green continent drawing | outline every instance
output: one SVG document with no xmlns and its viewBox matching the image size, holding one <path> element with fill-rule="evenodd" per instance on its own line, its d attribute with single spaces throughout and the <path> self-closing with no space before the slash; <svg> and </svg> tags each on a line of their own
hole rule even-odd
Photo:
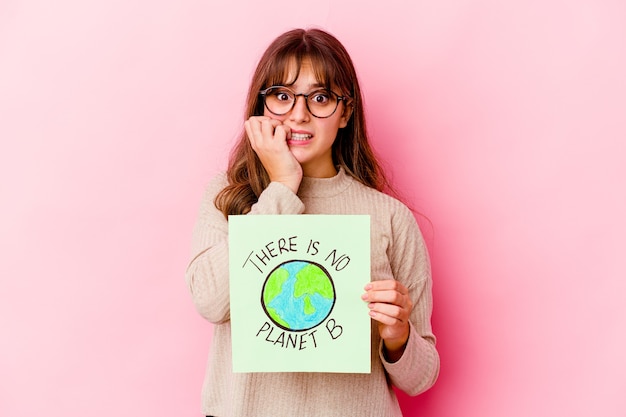
<svg viewBox="0 0 626 417">
<path fill-rule="evenodd" d="M 303 331 L 316 327 L 326 319 L 332 310 L 336 297 L 334 286 L 331 278 L 327 271 L 320 265 L 310 261 L 293 260 L 282 263 L 268 275 L 263 287 L 261 299 L 262 305 L 267 315 L 276 325 L 287 330 L 296 331 Z"/>
</svg>

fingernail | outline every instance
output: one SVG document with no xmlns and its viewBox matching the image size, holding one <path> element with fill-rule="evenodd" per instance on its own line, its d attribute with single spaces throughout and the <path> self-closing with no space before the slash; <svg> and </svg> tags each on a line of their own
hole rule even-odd
<svg viewBox="0 0 626 417">
<path fill-rule="evenodd" d="M 368 294 L 366 293 L 361 296 L 361 297 L 363 300 L 367 300 L 368 298 Z"/>
</svg>

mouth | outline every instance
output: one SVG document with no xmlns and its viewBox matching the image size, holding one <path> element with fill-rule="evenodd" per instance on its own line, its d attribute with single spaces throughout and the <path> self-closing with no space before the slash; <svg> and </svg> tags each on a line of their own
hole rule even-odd
<svg viewBox="0 0 626 417">
<path fill-rule="evenodd" d="M 304 141 L 309 140 L 312 136 L 311 134 L 301 133 L 292 132 L 291 135 L 290 140 L 293 141 Z"/>
</svg>

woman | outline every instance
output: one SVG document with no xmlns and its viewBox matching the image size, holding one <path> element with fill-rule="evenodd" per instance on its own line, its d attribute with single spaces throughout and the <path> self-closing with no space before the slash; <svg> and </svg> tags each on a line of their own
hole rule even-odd
<svg viewBox="0 0 626 417">
<path fill-rule="evenodd" d="M 362 98 L 353 63 L 342 44 L 326 31 L 297 29 L 281 34 L 268 48 L 258 64 L 249 89 L 244 130 L 231 155 L 227 172 L 213 179 L 205 192 L 193 239 L 193 258 L 187 270 L 186 279 L 198 312 L 215 325 L 202 399 L 203 413 L 215 417 L 254 416 L 402 416 L 392 385 L 414 396 L 433 385 L 439 373 L 439 360 L 430 323 L 432 307 L 431 280 L 428 254 L 418 227 L 410 210 L 398 200 L 382 192 L 388 185 L 369 145 L 365 124 Z M 372 324 L 372 370 L 370 374 L 308 373 L 232 373 L 231 354 L 228 268 L 228 214 L 367 214 L 371 216 L 371 282 L 365 287 L 362 299 L 368 303 Z"/>
</svg>

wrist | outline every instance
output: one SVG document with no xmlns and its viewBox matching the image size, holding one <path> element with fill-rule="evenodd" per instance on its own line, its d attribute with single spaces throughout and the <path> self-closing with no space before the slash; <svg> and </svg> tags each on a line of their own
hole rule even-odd
<svg viewBox="0 0 626 417">
<path fill-rule="evenodd" d="M 276 181 L 281 183 L 287 187 L 295 194 L 297 194 L 301 180 L 283 180 L 281 181 Z"/>
<path fill-rule="evenodd" d="M 387 339 L 383 339 L 383 352 L 385 359 L 392 363 L 398 361 L 402 356 L 406 348 L 408 341 L 409 335 L 407 331 L 407 334 L 401 338 Z"/>
<path fill-rule="evenodd" d="M 270 181 L 280 183 L 287 187 L 288 188 L 296 195 L 302 179 L 301 175 L 300 177 L 296 176 L 292 176 L 290 177 L 289 177 L 270 178 Z"/>
</svg>

